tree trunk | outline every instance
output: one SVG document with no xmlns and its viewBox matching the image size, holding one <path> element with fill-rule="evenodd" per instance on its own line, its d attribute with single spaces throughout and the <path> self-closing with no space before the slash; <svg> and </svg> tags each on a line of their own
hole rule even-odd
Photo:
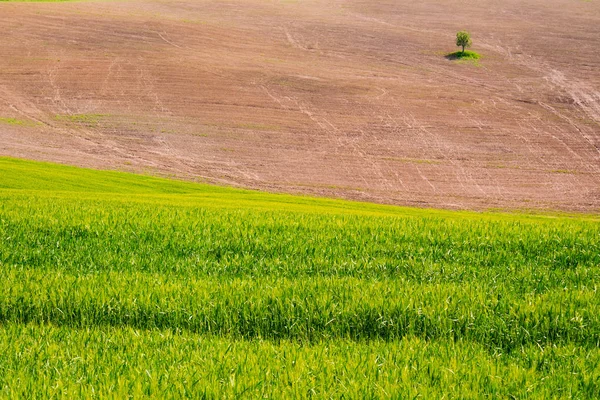
<svg viewBox="0 0 600 400">
<path fill-rule="evenodd" d="M 462 49 L 463 54 L 465 51 L 465 47 L 463 44 Z"/>
</svg>

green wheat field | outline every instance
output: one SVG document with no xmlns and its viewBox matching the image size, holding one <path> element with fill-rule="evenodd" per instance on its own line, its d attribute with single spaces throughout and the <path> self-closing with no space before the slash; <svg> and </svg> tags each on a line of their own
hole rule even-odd
<svg viewBox="0 0 600 400">
<path fill-rule="evenodd" d="M 0 157 L 0 397 L 7 398 L 362 398 L 600 398 L 600 219 L 593 215 L 540 215 L 438 211 L 261 193 L 115 172 L 97 171 Z"/>
</svg>

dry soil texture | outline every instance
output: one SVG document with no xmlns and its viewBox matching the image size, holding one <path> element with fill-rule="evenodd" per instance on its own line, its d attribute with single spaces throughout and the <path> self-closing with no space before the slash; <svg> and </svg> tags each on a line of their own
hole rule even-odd
<svg viewBox="0 0 600 400">
<path fill-rule="evenodd" d="M 0 154 L 100 168 L 137 171 L 274 191 L 297 192 L 398 204 L 453 208 L 544 208 L 598 212 L 600 208 L 600 1 L 571 0 L 435 0 L 413 1 L 387 0 L 117 0 L 74 2 L 0 2 Z M 454 35 L 463 28 L 473 33 L 474 49 L 484 56 L 478 63 L 449 60 L 444 55 L 455 50 Z"/>
</svg>

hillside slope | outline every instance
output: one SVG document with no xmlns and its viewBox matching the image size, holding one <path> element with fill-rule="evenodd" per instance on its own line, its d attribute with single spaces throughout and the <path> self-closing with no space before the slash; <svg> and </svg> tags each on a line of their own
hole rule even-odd
<svg viewBox="0 0 600 400">
<path fill-rule="evenodd" d="M 598 212 L 600 203 L 600 2 L 575 0 L 477 1 L 466 6 L 457 0 L 397 1 L 334 0 L 282 1 L 275 0 L 185 1 L 136 0 L 132 1 L 0 2 L 0 154 L 96 168 L 142 172 L 271 191 L 324 195 L 403 205 L 467 209 L 507 208 L 550 209 Z M 474 49 L 484 56 L 476 63 L 451 61 L 444 56 L 455 50 L 454 35 L 463 28 L 473 33 Z"/>
<path fill-rule="evenodd" d="M 210 397 L 228 398 L 251 397 L 427 397 L 474 398 L 486 396 L 542 398 L 554 397 L 597 398 L 600 394 L 600 302 L 596 285 L 600 276 L 600 225 L 597 217 L 485 214 L 403 208 L 244 191 L 121 173 L 88 170 L 0 157 L 0 375 L 0 395 L 8 397 Z"/>
</svg>

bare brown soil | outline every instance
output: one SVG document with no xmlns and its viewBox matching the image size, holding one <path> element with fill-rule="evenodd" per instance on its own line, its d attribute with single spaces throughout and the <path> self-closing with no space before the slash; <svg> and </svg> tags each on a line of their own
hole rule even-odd
<svg viewBox="0 0 600 400">
<path fill-rule="evenodd" d="M 450 208 L 534 208 L 597 212 L 600 208 L 600 2 L 593 0 L 484 0 L 473 2 L 454 0 L 399 1 L 395 0 L 119 0 L 54 3 L 0 3 L 0 154 L 97 168 L 136 171 L 267 190 L 333 196 L 387 203 Z M 454 35 L 461 28 L 472 32 L 475 50 L 484 56 L 478 63 L 448 60 L 444 55 L 455 50 Z"/>
</svg>

